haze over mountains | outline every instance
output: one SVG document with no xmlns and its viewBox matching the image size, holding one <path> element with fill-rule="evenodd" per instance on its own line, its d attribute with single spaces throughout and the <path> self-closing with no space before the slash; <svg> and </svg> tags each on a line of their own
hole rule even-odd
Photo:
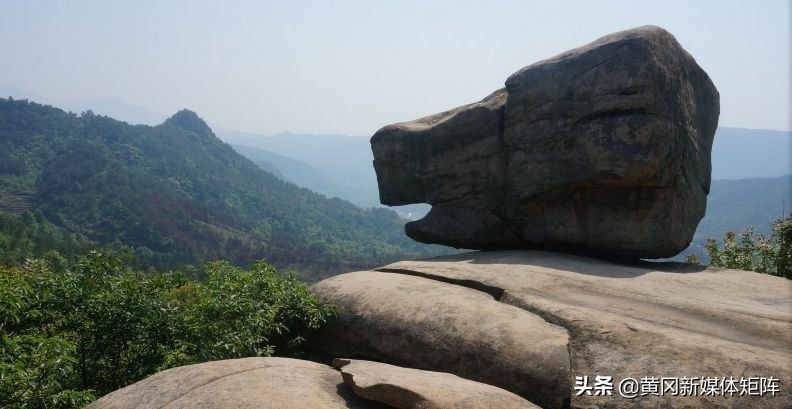
<svg viewBox="0 0 792 409">
<path fill-rule="evenodd" d="M 370 164 L 373 159 L 367 138 L 342 135 L 297 135 L 284 132 L 268 137 L 233 131 L 218 131 L 218 137 L 231 144 L 239 152 L 255 162 L 268 162 L 279 168 L 286 178 L 301 186 L 306 187 L 326 195 L 340 197 L 364 207 L 374 206 L 379 204 L 376 177 Z M 285 164 L 283 157 L 294 160 Z"/>
<path fill-rule="evenodd" d="M 78 114 L 88 110 L 92 111 L 96 114 L 108 116 L 132 124 L 141 124 L 153 126 L 157 125 L 163 122 L 169 116 L 152 111 L 146 108 L 130 104 L 117 98 L 111 98 L 93 101 L 80 101 L 59 99 L 41 95 L 25 90 L 13 87 L 2 87 L 0 90 L 0 98 L 12 97 L 15 99 L 25 99 L 39 103 L 54 106 Z"/>
<path fill-rule="evenodd" d="M 716 180 L 724 179 L 766 178 L 782 176 L 792 173 L 792 132 L 788 131 L 719 127 L 713 143 L 712 162 L 712 178 Z"/>
</svg>

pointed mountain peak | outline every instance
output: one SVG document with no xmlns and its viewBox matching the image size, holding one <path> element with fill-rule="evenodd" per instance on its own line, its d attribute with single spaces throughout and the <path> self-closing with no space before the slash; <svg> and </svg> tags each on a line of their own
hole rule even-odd
<svg viewBox="0 0 792 409">
<path fill-rule="evenodd" d="M 172 116 L 165 121 L 164 124 L 174 126 L 180 127 L 184 129 L 189 130 L 202 135 L 212 135 L 212 130 L 195 112 L 185 109 L 183 109 Z"/>
</svg>

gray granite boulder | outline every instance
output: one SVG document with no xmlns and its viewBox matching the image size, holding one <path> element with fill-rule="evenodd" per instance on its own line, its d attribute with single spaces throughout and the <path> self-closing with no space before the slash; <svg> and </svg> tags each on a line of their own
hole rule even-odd
<svg viewBox="0 0 792 409">
<path fill-rule="evenodd" d="M 659 396 L 650 393 L 630 399 L 620 396 L 616 388 L 611 396 L 577 395 L 571 386 L 567 391 L 572 408 L 776 408 L 792 408 L 792 280 L 748 271 L 698 267 L 683 263 L 633 262 L 616 262 L 552 252 L 519 250 L 474 252 L 426 260 L 398 262 L 381 268 L 394 274 L 417 275 L 447 286 L 474 288 L 483 293 L 497 296 L 489 302 L 515 306 L 567 331 L 571 377 L 588 376 L 592 384 L 595 376 L 612 376 L 614 388 L 627 377 L 641 381 L 644 377 L 730 378 L 776 378 L 777 392 L 754 397 L 740 391 L 732 395 L 697 394 L 693 396 L 674 396 L 672 390 Z M 447 330 L 442 326 L 424 326 L 417 318 L 411 325 L 428 333 L 424 337 L 443 344 Z M 362 321 L 352 330 L 345 328 L 339 338 L 354 339 L 356 332 L 363 338 L 378 328 Z M 479 315 L 468 314 L 467 325 L 485 328 L 499 327 L 497 316 L 484 321 Z M 338 316 L 343 317 L 353 309 L 341 303 Z M 422 296 L 408 288 L 399 288 L 403 292 L 411 291 L 414 299 Z M 526 348 L 534 343 L 534 339 L 524 338 Z M 508 349 L 502 349 L 504 356 L 512 356 Z M 373 295 L 366 301 L 377 305 Z M 391 302 L 389 297 L 381 299 L 382 304 Z M 493 385 L 504 387 L 500 381 L 492 381 Z"/>
<path fill-rule="evenodd" d="M 471 381 L 448 373 L 432 372 L 368 361 L 337 359 L 333 362 L 337 369 L 315 362 L 288 358 L 259 357 L 215 361 L 169 369 L 106 395 L 87 407 L 91 409 L 156 409 L 204 408 L 225 409 L 247 408 L 266 409 L 310 408 L 323 409 L 381 409 L 392 408 L 415 409 L 473 409 L 504 408 L 539 409 L 536 405 L 512 393 L 496 387 Z"/>
<path fill-rule="evenodd" d="M 433 207 L 425 218 L 406 224 L 407 234 L 415 240 L 472 249 L 537 248 L 575 251 L 606 255 L 647 258 L 671 257 L 687 247 L 704 212 L 710 185 L 710 154 L 719 114 L 719 94 L 708 76 L 670 34 L 661 28 L 648 26 L 608 35 L 584 46 L 525 67 L 508 78 L 504 87 L 479 102 L 427 117 L 382 128 L 371 139 L 382 204 L 430 203 Z"/>
<path fill-rule="evenodd" d="M 342 359 L 335 359 L 333 365 L 339 368 L 346 384 L 359 396 L 369 400 L 381 402 L 398 409 L 481 409 L 488 408 L 511 409 L 541 409 L 537 406 L 512 393 L 490 385 L 475 382 L 446 373 L 405 368 L 373 361 Z"/>
<path fill-rule="evenodd" d="M 337 317 L 321 336 L 315 338 L 316 346 L 336 356 L 364 358 L 412 368 L 450 373 L 474 381 L 493 385 L 519 395 L 544 408 L 563 408 L 568 401 L 571 388 L 567 331 L 528 311 L 496 301 L 485 288 L 475 289 L 452 285 L 415 275 L 372 271 L 346 273 L 321 281 L 311 289 L 322 301 L 337 306 Z"/>
<path fill-rule="evenodd" d="M 244 358 L 209 362 L 169 369 L 106 395 L 87 407 L 91 409 L 143 409 L 166 408 L 174 409 L 213 408 L 301 409 L 306 408 L 331 408 L 344 409 L 385 408 L 381 404 L 359 398 L 349 389 L 345 387 L 340 373 L 331 367 L 314 362 L 285 358 Z"/>
</svg>

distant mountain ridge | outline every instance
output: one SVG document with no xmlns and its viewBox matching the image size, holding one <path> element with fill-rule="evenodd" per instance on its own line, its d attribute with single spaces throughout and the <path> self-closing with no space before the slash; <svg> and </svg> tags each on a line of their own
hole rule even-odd
<svg viewBox="0 0 792 409">
<path fill-rule="evenodd" d="M 284 181 L 261 169 L 216 137 L 207 124 L 191 111 L 180 111 L 157 126 L 133 125 L 90 113 L 78 115 L 33 102 L 0 99 L 0 195 L 28 195 L 30 211 L 59 227 L 99 243 L 134 249 L 138 257 L 155 266 L 175 266 L 221 258 L 242 264 L 256 259 L 265 258 L 282 267 L 295 267 L 317 276 L 379 265 L 392 260 L 438 254 L 448 250 L 416 244 L 404 236 L 402 221 L 394 212 L 384 209 L 365 210 L 339 199 L 331 199 Z"/>
<path fill-rule="evenodd" d="M 339 197 L 348 200 L 356 196 L 352 189 L 341 186 L 318 169 L 309 164 L 284 155 L 252 147 L 231 144 L 232 148 L 258 165 L 262 169 L 278 175 L 284 180 L 330 197 Z"/>
<path fill-rule="evenodd" d="M 25 99 L 56 107 L 79 114 L 85 111 L 92 111 L 96 114 L 109 116 L 131 124 L 142 124 L 154 126 L 163 122 L 167 117 L 167 115 L 155 112 L 146 108 L 128 103 L 117 98 L 113 98 L 100 100 L 82 101 L 66 100 L 46 97 L 24 90 L 13 87 L 4 87 L 0 89 L 0 98 L 5 98 L 12 97 L 15 99 Z"/>
<path fill-rule="evenodd" d="M 256 134 L 236 131 L 220 131 L 217 136 L 236 147 L 241 146 L 258 149 L 285 156 L 301 162 L 319 171 L 323 180 L 303 180 L 304 185 L 294 181 L 302 186 L 315 186 L 329 184 L 321 193 L 349 200 L 363 207 L 377 206 L 379 202 L 376 178 L 371 165 L 373 159 L 368 138 L 344 135 L 301 135 L 284 132 L 271 136 L 264 137 Z"/>
<path fill-rule="evenodd" d="M 703 239 L 707 237 L 721 237 L 728 229 L 740 229 L 751 225 L 759 232 L 769 234 L 772 222 L 789 214 L 792 209 L 792 175 L 788 174 L 784 176 L 768 178 L 754 178 L 730 180 L 714 180 L 709 194 L 707 212 L 696 233 L 696 239 Z"/>
<path fill-rule="evenodd" d="M 721 127 L 717 130 L 713 145 L 712 158 L 712 178 L 716 180 L 778 177 L 792 173 L 792 131 L 768 130 Z"/>
<path fill-rule="evenodd" d="M 705 217 L 700 222 L 691 245 L 688 249 L 682 252 L 678 258 L 688 254 L 693 253 L 700 257 L 704 256 L 703 246 L 708 238 L 714 238 L 720 241 L 728 230 L 739 233 L 749 226 L 753 227 L 756 232 L 766 235 L 770 234 L 773 222 L 792 212 L 792 175 L 770 178 L 754 178 L 730 180 L 714 180 L 708 197 L 707 210 Z"/>
</svg>

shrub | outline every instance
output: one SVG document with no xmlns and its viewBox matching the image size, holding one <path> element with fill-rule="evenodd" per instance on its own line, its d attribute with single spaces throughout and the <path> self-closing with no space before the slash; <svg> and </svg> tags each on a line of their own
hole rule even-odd
<svg viewBox="0 0 792 409">
<path fill-rule="evenodd" d="M 721 247 L 715 239 L 709 238 L 705 247 L 710 260 L 710 265 L 716 267 L 740 269 L 780 276 L 792 279 L 792 215 L 773 222 L 772 234 L 768 237 L 754 232 L 753 228 L 748 227 L 739 235 L 731 231 L 725 234 Z"/>
<path fill-rule="evenodd" d="M 96 397 L 134 382 L 162 369 L 209 360 L 250 356 L 299 355 L 306 338 L 323 324 L 332 312 L 330 308 L 319 304 L 305 285 L 289 275 L 283 276 L 262 260 L 246 271 L 225 262 L 207 264 L 208 281 L 204 283 L 188 279 L 180 273 L 146 274 L 129 270 L 118 255 L 107 251 L 93 251 L 70 267 L 54 268 L 46 261 L 30 261 L 18 268 L 0 268 L 0 397 L 0 407 L 19 408 L 59 408 L 82 407 Z"/>
</svg>

